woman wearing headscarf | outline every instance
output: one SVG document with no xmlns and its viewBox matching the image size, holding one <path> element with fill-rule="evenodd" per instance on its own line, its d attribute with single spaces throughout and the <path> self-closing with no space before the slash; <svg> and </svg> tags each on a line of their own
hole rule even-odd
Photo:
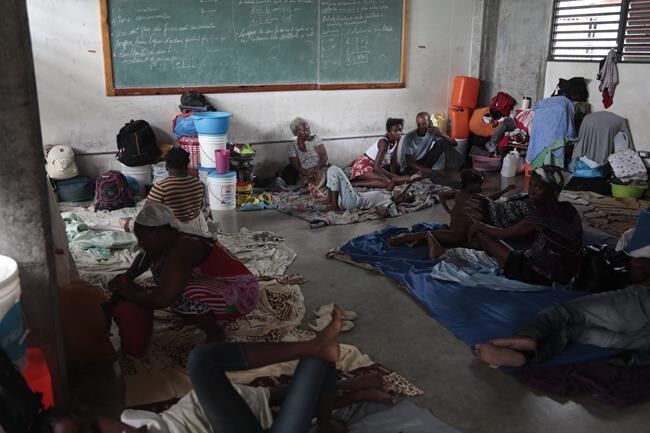
<svg viewBox="0 0 650 433">
<path fill-rule="evenodd" d="M 470 227 L 469 238 L 488 254 L 496 259 L 507 278 L 533 284 L 546 285 L 550 286 L 554 283 L 568 284 L 579 269 L 583 234 L 581 219 L 576 209 L 570 203 L 557 201 L 565 182 L 562 170 L 554 166 L 543 166 L 532 171 L 528 192 L 532 208 L 528 216 L 516 225 L 506 228 L 498 228 L 480 222 Z M 505 244 L 501 240 L 531 239 L 532 243 L 526 251 L 515 251 Z"/>
<path fill-rule="evenodd" d="M 296 138 L 295 142 L 289 144 L 288 149 L 288 154 L 290 165 L 298 174 L 298 184 L 303 185 L 310 183 L 322 183 L 328 164 L 328 155 L 323 141 L 317 135 L 312 135 L 310 127 L 307 121 L 297 116 L 290 124 L 291 131 Z"/>
<path fill-rule="evenodd" d="M 108 288 L 118 296 L 147 308 L 156 309 L 171 307 L 173 311 L 205 331 L 209 340 L 215 341 L 224 337 L 217 321 L 234 320 L 252 311 L 258 300 L 259 289 L 256 278 L 246 267 L 214 239 L 208 238 L 178 221 L 169 207 L 156 203 L 148 203 L 136 217 L 133 229 L 143 253 L 138 256 L 129 270 L 113 279 Z M 156 283 L 156 287 L 142 287 L 133 280 L 150 268 Z"/>
</svg>

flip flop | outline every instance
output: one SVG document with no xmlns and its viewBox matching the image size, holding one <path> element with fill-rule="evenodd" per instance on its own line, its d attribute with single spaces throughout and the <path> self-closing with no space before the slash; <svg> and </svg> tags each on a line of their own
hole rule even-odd
<svg viewBox="0 0 650 433">
<path fill-rule="evenodd" d="M 319 317 L 327 316 L 331 316 L 334 306 L 334 302 L 329 304 L 325 304 L 314 310 L 314 314 Z M 358 314 L 351 310 L 343 310 L 343 320 L 352 321 L 358 319 Z"/>
<path fill-rule="evenodd" d="M 315 319 L 309 322 L 308 326 L 313 330 L 317 332 L 320 332 L 331 323 L 331 316 L 323 316 Z M 352 321 L 344 320 L 342 322 L 341 332 L 348 332 L 354 328 L 354 324 Z"/>
<path fill-rule="evenodd" d="M 254 197 L 250 197 L 241 205 L 240 210 L 243 211 L 252 211 L 261 210 L 265 209 L 264 204 Z"/>
</svg>

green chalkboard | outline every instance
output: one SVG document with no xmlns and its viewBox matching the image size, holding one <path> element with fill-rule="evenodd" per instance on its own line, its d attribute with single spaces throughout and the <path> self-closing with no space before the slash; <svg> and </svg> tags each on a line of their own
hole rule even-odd
<svg viewBox="0 0 650 433">
<path fill-rule="evenodd" d="M 107 91 L 110 95 L 131 94 L 176 93 L 188 88 L 219 91 L 297 89 L 337 88 L 342 86 L 397 87 L 403 84 L 404 30 L 406 0 L 101 0 Z"/>
</svg>

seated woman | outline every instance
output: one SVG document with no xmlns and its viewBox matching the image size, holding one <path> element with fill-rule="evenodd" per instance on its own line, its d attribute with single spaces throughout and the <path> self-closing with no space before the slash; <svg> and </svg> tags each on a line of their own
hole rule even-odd
<svg viewBox="0 0 650 433">
<path fill-rule="evenodd" d="M 389 239 L 389 245 L 394 246 L 405 244 L 419 244 L 425 240 L 429 248 L 429 257 L 434 258 L 442 256 L 447 248 L 460 247 L 467 247 L 469 228 L 475 223 L 486 220 L 487 200 L 496 200 L 506 193 L 515 189 L 513 184 L 502 191 L 488 197 L 482 194 L 482 187 L 485 180 L 483 173 L 473 170 L 464 170 L 461 174 L 462 189 L 458 191 L 444 191 L 438 195 L 443 206 L 451 216 L 449 229 L 437 229 L 427 232 L 410 233 L 399 235 Z M 454 207 L 450 209 L 447 204 L 447 199 L 455 199 Z"/>
<path fill-rule="evenodd" d="M 297 141 L 288 145 L 288 154 L 290 165 L 298 174 L 298 179 L 297 184 L 303 186 L 309 183 L 318 183 L 324 181 L 324 174 L 327 167 L 328 157 L 324 142 L 317 136 L 311 134 L 310 126 L 307 121 L 297 116 L 291 123 L 290 128 Z"/>
<path fill-rule="evenodd" d="M 554 283 L 568 284 L 578 271 L 580 264 L 580 253 L 583 235 L 580 215 L 570 203 L 558 201 L 558 196 L 565 183 L 561 168 L 553 166 L 544 166 L 532 171 L 528 192 L 532 208 L 528 216 L 518 224 L 507 228 L 498 228 L 482 223 L 474 224 L 469 230 L 469 240 L 496 259 L 507 278 L 533 284 L 550 285 Z M 532 245 L 525 251 L 515 251 L 501 241 L 512 239 L 524 239 L 533 238 Z"/>
<path fill-rule="evenodd" d="M 180 147 L 174 147 L 164 156 L 169 177 L 153 185 L 147 197 L 147 202 L 166 204 L 173 212 L 175 217 L 181 222 L 187 224 L 194 229 L 203 232 L 208 232 L 207 223 L 202 213 L 204 205 L 204 186 L 198 177 L 188 175 L 188 167 L 190 163 L 190 154 Z"/>
<path fill-rule="evenodd" d="M 400 204 L 406 202 L 412 202 L 414 199 L 413 195 L 405 192 L 399 194 L 383 191 L 356 192 L 350 181 L 345 174 L 339 167 L 331 166 L 327 172 L 327 181 L 328 195 L 325 201 L 327 205 L 326 211 L 352 210 L 355 209 L 366 210 L 373 209 L 382 216 L 386 217 L 391 214 L 391 209 Z M 411 176 L 412 181 L 419 179 L 420 174 Z M 396 210 L 392 212 L 396 214 Z"/>
<path fill-rule="evenodd" d="M 408 176 L 399 176 L 399 163 L 396 152 L 402 133 L 404 119 L 388 118 L 386 125 L 386 134 L 375 142 L 365 153 L 354 161 L 352 165 L 352 172 L 350 178 L 351 182 L 355 186 L 374 188 L 381 188 L 390 190 L 397 184 L 410 181 Z"/>
<path fill-rule="evenodd" d="M 483 344 L 474 345 L 475 353 L 485 362 L 494 365 L 503 366 L 520 367 L 528 363 L 537 363 L 546 361 L 560 353 L 571 343 L 578 343 L 594 345 L 599 347 L 650 352 L 650 324 L 646 313 L 650 308 L 650 287 L 630 287 L 623 290 L 601 293 L 582 297 L 548 307 L 539 314 L 512 337 L 495 339 Z"/>
<path fill-rule="evenodd" d="M 119 421 L 104 417 L 86 417 L 73 411 L 58 409 L 45 410 L 32 424 L 31 433 L 136 433 L 144 431 L 154 432 L 197 433 L 222 432 L 255 433 L 266 431 L 274 433 L 307 433 L 310 429 L 313 417 L 317 418 L 317 433 L 342 433 L 347 431 L 345 424 L 332 416 L 332 410 L 358 401 L 374 401 L 390 404 L 396 403 L 395 398 L 381 390 L 382 377 L 376 376 L 361 377 L 337 383 L 335 364 L 339 359 L 338 335 L 341 328 L 341 311 L 337 308 L 333 313 L 333 320 L 314 340 L 294 343 L 214 343 L 194 349 L 190 354 L 187 366 L 194 390 L 169 409 L 159 414 L 138 410 L 125 410 Z M 232 384 L 226 375 L 227 371 L 247 370 L 296 359 L 300 360 L 288 389 L 254 387 Z M 272 406 L 280 406 L 280 412 L 274 417 L 271 412 Z M 337 397 L 337 389 L 344 394 Z"/>
<path fill-rule="evenodd" d="M 144 253 L 140 254 L 126 273 L 119 275 L 109 282 L 109 289 L 118 296 L 151 309 L 171 307 L 174 312 L 205 331 L 209 341 L 220 340 L 224 335 L 217 321 L 231 320 L 241 317 L 253 310 L 258 300 L 259 290 L 256 278 L 246 267 L 215 240 L 203 237 L 178 221 L 169 207 L 156 203 L 148 203 L 135 218 L 134 232 Z M 134 283 L 134 279 L 150 268 L 157 286 L 153 288 L 146 288 Z"/>
</svg>

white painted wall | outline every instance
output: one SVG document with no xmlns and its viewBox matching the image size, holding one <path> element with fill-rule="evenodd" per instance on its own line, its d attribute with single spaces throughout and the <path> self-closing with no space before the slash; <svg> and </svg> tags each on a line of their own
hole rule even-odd
<svg viewBox="0 0 650 433">
<path fill-rule="evenodd" d="M 314 132 L 325 138 L 383 133 L 386 117 L 405 117 L 407 129 L 413 127 L 415 114 L 420 111 L 445 112 L 453 76 L 469 74 L 471 52 L 473 0 L 410 0 L 407 81 L 405 89 L 368 90 L 269 92 L 208 95 L 219 109 L 234 113 L 230 136 L 239 141 L 256 141 L 290 139 L 289 121 L 299 115 L 309 120 Z M 159 129 L 159 139 L 171 140 L 171 120 L 177 112 L 179 96 L 134 96 L 106 97 L 105 93 L 98 0 L 27 0 L 28 5 L 44 143 L 68 144 L 83 152 L 103 152 L 115 150 L 115 136 L 120 127 L 130 119 L 145 119 Z M 327 143 L 332 163 L 345 164 L 362 152 L 372 142 L 368 139 Z M 270 172 L 286 159 L 286 145 L 259 145 L 257 161 Z M 106 169 L 112 157 L 83 157 L 82 164 L 92 176 Z"/>
<path fill-rule="evenodd" d="M 620 83 L 616 89 L 613 104 L 608 110 L 628 119 L 636 149 L 642 151 L 650 151 L 650 104 L 650 88 L 647 84 L 647 80 L 650 73 L 650 64 L 618 64 Z M 581 76 L 588 79 L 589 101 L 591 103 L 593 112 L 605 110 L 602 103 L 602 95 L 598 88 L 600 82 L 595 79 L 598 69 L 598 63 L 548 62 L 546 72 L 544 96 L 550 96 L 561 77 L 566 79 L 576 76 Z"/>
</svg>

